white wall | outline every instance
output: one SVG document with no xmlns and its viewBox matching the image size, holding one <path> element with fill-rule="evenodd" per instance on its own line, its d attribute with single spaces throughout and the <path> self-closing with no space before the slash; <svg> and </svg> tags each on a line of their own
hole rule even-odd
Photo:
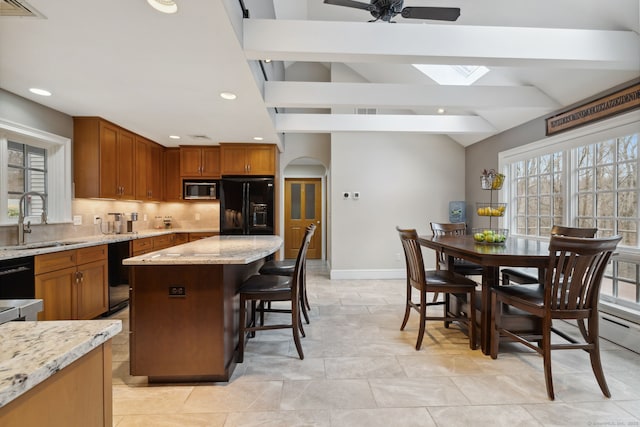
<svg viewBox="0 0 640 427">
<path fill-rule="evenodd" d="M 330 239 L 332 243 L 331 278 L 371 278 L 404 277 L 404 258 L 395 226 L 416 228 L 420 234 L 430 234 L 429 221 L 448 222 L 448 201 L 464 199 L 464 148 L 447 137 L 406 134 L 364 133 L 333 133 L 331 145 L 331 184 L 329 196 L 332 200 Z M 342 194 L 346 192 L 360 191 L 360 200 L 343 199 Z M 435 256 L 425 252 L 425 263 L 433 267 Z"/>
</svg>

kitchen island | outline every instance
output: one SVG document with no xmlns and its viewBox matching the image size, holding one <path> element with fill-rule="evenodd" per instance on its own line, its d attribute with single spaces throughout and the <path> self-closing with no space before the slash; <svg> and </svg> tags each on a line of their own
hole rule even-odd
<svg viewBox="0 0 640 427">
<path fill-rule="evenodd" d="M 121 320 L 92 320 L 88 321 L 38 321 L 10 322 L 0 325 L 0 423 L 2 427 L 21 426 L 112 426 L 112 383 L 111 338 L 122 330 Z"/>
<path fill-rule="evenodd" d="M 148 377 L 149 382 L 228 381 L 235 367 L 235 355 L 238 343 L 239 288 L 244 281 L 259 270 L 265 258 L 278 250 L 283 243 L 280 236 L 216 236 L 127 259 L 122 264 L 130 266 L 130 375 Z"/>
</svg>

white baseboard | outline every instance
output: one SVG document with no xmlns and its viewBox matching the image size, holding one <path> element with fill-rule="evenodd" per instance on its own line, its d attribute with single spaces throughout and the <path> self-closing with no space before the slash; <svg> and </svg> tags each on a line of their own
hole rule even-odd
<svg viewBox="0 0 640 427">
<path fill-rule="evenodd" d="M 406 268 L 401 269 L 392 269 L 382 270 L 378 269 L 374 270 L 330 270 L 330 279 L 335 280 L 340 280 L 379 279 L 406 279 Z"/>
</svg>

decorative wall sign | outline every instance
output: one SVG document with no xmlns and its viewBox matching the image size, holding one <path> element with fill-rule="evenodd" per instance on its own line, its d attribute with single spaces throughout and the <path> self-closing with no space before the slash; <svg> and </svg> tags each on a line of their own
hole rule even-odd
<svg viewBox="0 0 640 427">
<path fill-rule="evenodd" d="M 614 115 L 640 107 L 640 83 L 634 85 L 581 106 L 557 115 L 546 119 L 546 136 L 550 135 L 599 120 L 610 117 Z"/>
</svg>

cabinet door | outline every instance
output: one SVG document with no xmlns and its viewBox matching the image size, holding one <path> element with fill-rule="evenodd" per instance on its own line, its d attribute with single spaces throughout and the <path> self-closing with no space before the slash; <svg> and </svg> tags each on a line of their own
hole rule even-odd
<svg viewBox="0 0 640 427">
<path fill-rule="evenodd" d="M 202 176 L 208 178 L 219 178 L 221 174 L 220 167 L 220 147 L 203 147 L 201 156 L 202 166 Z"/>
<path fill-rule="evenodd" d="M 248 148 L 246 153 L 247 161 L 247 173 L 251 175 L 275 175 L 275 146 L 253 146 Z"/>
<path fill-rule="evenodd" d="M 108 287 L 107 272 L 108 268 L 107 263 L 105 260 L 78 266 L 77 272 L 78 276 L 77 293 L 76 301 L 77 303 L 77 319 L 82 320 L 87 320 L 92 319 L 102 314 L 108 310 Z"/>
<path fill-rule="evenodd" d="M 135 199 L 143 201 L 147 200 L 148 196 L 147 171 L 149 167 L 148 162 L 148 145 L 146 140 L 136 137 L 136 155 L 135 162 L 136 166 L 135 195 Z"/>
<path fill-rule="evenodd" d="M 160 145 L 150 142 L 148 151 L 149 161 L 147 171 L 147 186 L 149 190 L 149 198 L 154 201 L 161 201 L 163 196 L 163 184 L 162 180 L 163 172 L 163 155 L 162 148 Z"/>
<path fill-rule="evenodd" d="M 135 165 L 134 161 L 135 157 L 135 138 L 133 134 L 124 130 L 120 130 L 118 136 L 118 158 L 116 163 L 118 171 L 118 184 L 120 188 L 120 198 L 131 200 L 135 199 L 135 186 L 134 171 Z M 106 167 L 110 167 L 109 163 L 105 164 L 103 163 Z"/>
<path fill-rule="evenodd" d="M 201 148 L 197 147 L 180 147 L 180 175 L 184 177 L 197 177 L 201 176 L 201 165 Z"/>
<path fill-rule="evenodd" d="M 100 164 L 99 168 L 100 170 L 100 197 L 109 198 L 118 198 L 120 191 L 118 180 L 118 171 L 115 166 L 118 162 L 118 128 L 110 125 L 104 122 L 100 122 L 100 154 L 99 158 Z M 75 165 L 75 168 L 80 168 L 84 165 Z"/>
<path fill-rule="evenodd" d="M 164 156 L 165 164 L 165 183 L 164 196 L 166 201 L 182 201 L 182 183 L 180 175 L 180 150 L 176 148 L 174 149 L 167 149 Z"/>
<path fill-rule="evenodd" d="M 38 320 L 71 320 L 76 318 L 75 305 L 71 302 L 75 300 L 76 294 L 76 268 L 72 267 L 47 273 L 35 275 L 35 297 L 43 300 L 43 310 L 38 315 Z"/>
<path fill-rule="evenodd" d="M 243 175 L 247 174 L 246 153 L 246 148 L 235 146 L 221 146 L 221 175 Z"/>
</svg>

